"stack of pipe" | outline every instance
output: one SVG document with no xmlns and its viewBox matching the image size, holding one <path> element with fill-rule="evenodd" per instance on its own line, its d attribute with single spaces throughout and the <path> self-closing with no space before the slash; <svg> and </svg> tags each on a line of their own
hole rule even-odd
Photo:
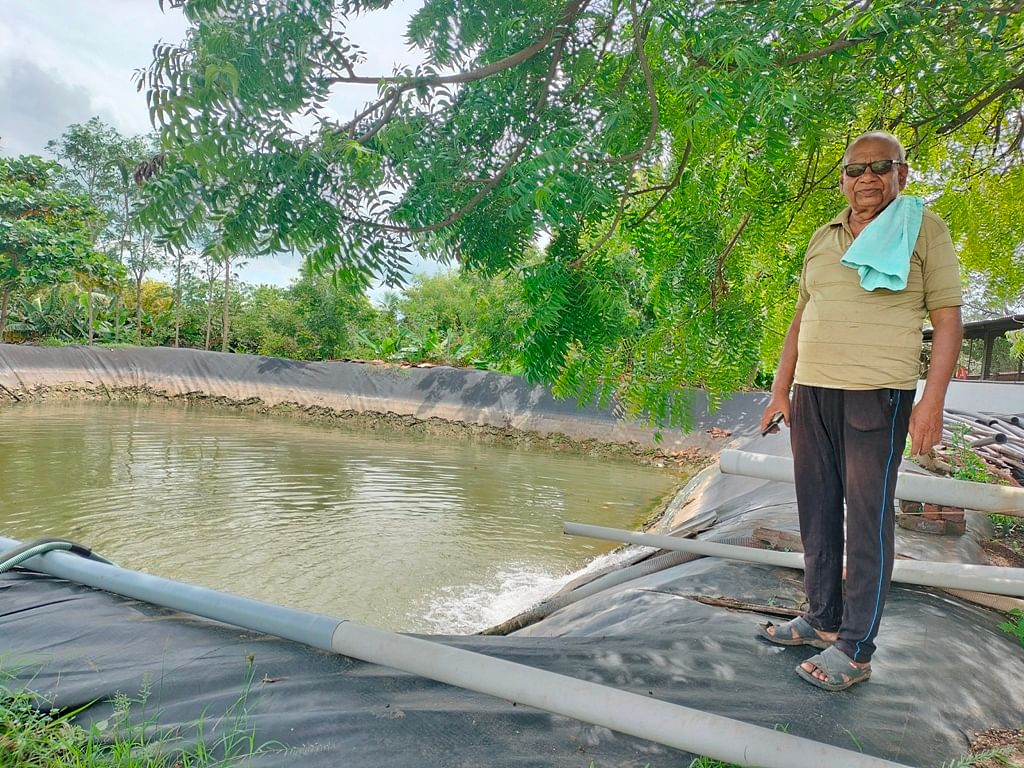
<svg viewBox="0 0 1024 768">
<path fill-rule="evenodd" d="M 1018 480 L 1024 476 L 1024 418 L 1020 415 L 977 413 L 963 410 L 947 409 L 944 413 L 943 441 L 948 451 L 952 446 L 954 435 L 953 430 L 959 426 L 966 427 L 965 439 L 969 447 L 982 458 L 1004 478 Z"/>
</svg>

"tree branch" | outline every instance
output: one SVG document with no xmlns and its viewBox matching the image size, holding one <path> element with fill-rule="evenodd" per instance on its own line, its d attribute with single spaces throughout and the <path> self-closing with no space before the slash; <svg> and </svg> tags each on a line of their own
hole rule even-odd
<svg viewBox="0 0 1024 768">
<path fill-rule="evenodd" d="M 570 0 L 553 26 L 548 29 L 538 41 L 504 58 L 490 64 L 469 71 L 451 75 L 438 75 L 422 77 L 368 76 L 351 76 L 328 79 L 329 84 L 343 83 L 376 85 L 385 84 L 397 85 L 402 91 L 420 87 L 431 87 L 448 84 L 463 84 L 483 79 L 520 65 L 545 49 L 566 28 L 572 25 L 579 13 L 586 4 L 588 0 Z"/>
<path fill-rule="evenodd" d="M 647 136 L 641 148 L 633 152 L 616 157 L 604 159 L 600 162 L 611 164 L 634 162 L 643 157 L 652 147 L 660 126 L 660 120 L 658 100 L 653 80 L 653 75 L 649 61 L 644 50 L 647 32 L 639 20 L 635 2 L 630 0 L 630 10 L 632 18 L 634 41 L 634 47 L 644 78 L 651 110 L 651 122 Z"/>
<path fill-rule="evenodd" d="M 535 43 L 494 63 L 467 72 L 449 76 L 415 77 L 345 77 L 328 79 L 329 83 L 393 84 L 397 86 L 368 106 L 338 129 L 352 137 L 359 122 L 387 104 L 385 114 L 389 119 L 397 107 L 402 94 L 419 87 L 435 87 L 447 84 L 464 84 L 483 79 L 523 63 L 542 51 L 555 39 L 563 39 L 565 30 L 570 27 L 590 0 L 570 0 L 553 26 Z M 379 131 L 383 124 L 378 127 L 376 123 L 366 132 L 371 137 Z"/>
<path fill-rule="evenodd" d="M 354 140 L 358 143 L 363 145 L 378 134 L 381 129 L 385 127 L 399 106 L 400 98 L 394 98 L 381 115 L 379 119 L 362 134 Z"/>
<path fill-rule="evenodd" d="M 728 292 L 728 287 L 724 277 L 724 264 L 727 257 L 733 248 L 750 220 L 752 213 L 748 212 L 742 220 L 736 231 L 723 251 L 717 259 L 715 277 L 711 287 L 711 291 L 710 302 L 713 310 L 715 308 L 718 296 Z"/>
<path fill-rule="evenodd" d="M 963 126 L 990 104 L 1012 90 L 1024 90 L 1024 73 L 1005 83 L 982 99 L 967 111 L 962 113 L 952 120 L 937 129 L 939 135 L 948 134 Z"/>
<path fill-rule="evenodd" d="M 638 192 L 638 194 L 652 192 L 661 190 L 662 194 L 658 198 L 637 220 L 634 225 L 638 225 L 647 219 L 660 205 L 665 200 L 672 190 L 677 187 L 688 164 L 688 161 L 693 147 L 692 142 L 688 140 L 684 150 L 683 156 L 671 180 L 666 184 L 652 187 Z"/>
<path fill-rule="evenodd" d="M 871 38 L 848 38 L 842 37 L 825 47 L 791 57 L 780 62 L 780 66 L 790 66 L 796 64 L 805 63 L 858 45 L 867 41 Z"/>
<path fill-rule="evenodd" d="M 446 228 L 470 212 L 499 184 L 530 144 L 539 122 L 539 116 L 546 106 L 550 93 L 550 87 L 556 75 L 567 38 L 564 34 L 558 37 L 546 75 L 541 85 L 541 90 L 535 105 L 535 111 L 538 119 L 533 122 L 511 154 L 492 177 L 480 181 L 482 185 L 469 201 L 440 221 L 427 225 L 409 227 L 360 219 L 346 219 L 346 223 L 359 224 L 399 234 L 428 234 Z M 582 0 L 574 4 L 578 9 L 583 7 L 589 0 Z"/>
<path fill-rule="evenodd" d="M 634 36 L 634 46 L 638 60 L 643 71 L 652 113 L 651 124 L 644 146 L 635 152 L 623 156 L 617 161 L 631 161 L 632 165 L 626 182 L 627 188 L 621 196 L 618 208 L 611 224 L 607 230 L 589 250 L 568 265 L 569 270 L 577 268 L 601 248 L 610 238 L 617 228 L 622 218 L 630 195 L 628 189 L 631 178 L 635 172 L 638 161 L 649 151 L 655 140 L 659 124 L 659 117 L 657 97 L 653 81 L 653 75 L 644 48 L 647 33 L 642 28 L 635 1 L 629 0 Z"/>
</svg>

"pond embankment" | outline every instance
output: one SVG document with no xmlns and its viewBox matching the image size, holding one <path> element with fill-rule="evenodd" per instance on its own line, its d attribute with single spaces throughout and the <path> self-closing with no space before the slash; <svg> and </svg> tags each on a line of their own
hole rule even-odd
<svg viewBox="0 0 1024 768">
<path fill-rule="evenodd" d="M 1003 615 L 932 588 L 893 586 L 884 615 L 870 682 L 834 695 L 802 683 L 792 671 L 808 654 L 805 649 L 771 646 L 756 639 L 756 624 L 797 613 L 805 601 L 799 571 L 704 556 L 649 570 L 564 603 L 544 618 L 506 636 L 430 636 L 432 642 L 566 675 L 852 751 L 851 761 L 870 755 L 910 766 L 936 766 L 966 753 L 971 735 L 993 727 L 1017 728 L 1024 705 L 1024 654 L 1014 639 L 997 628 Z M 19 676 L 52 697 L 63 710 L 96 701 L 82 716 L 100 721 L 110 716 L 115 694 L 148 690 L 149 711 L 160 711 L 160 725 L 192 743 L 197 712 L 229 713 L 248 674 L 256 683 L 247 695 L 245 718 L 257 741 L 281 746 L 251 759 L 251 765 L 451 766 L 504 765 L 687 768 L 694 756 L 680 749 L 366 662 L 185 615 L 47 576 L 0 573 L 5 608 L 0 618 L 0 656 L 18 662 Z M 162 350 L 42 350 L 0 347 L 0 380 L 9 398 L 138 389 L 159 397 L 221 399 L 238 407 L 328 408 L 332 413 L 381 413 L 425 423 L 435 419 L 495 429 L 565 435 L 567 440 L 658 447 L 648 429 L 618 422 L 614 413 L 585 412 L 574 421 L 575 407 L 526 384 L 492 374 L 448 369 L 384 370 L 349 364 L 309 364 L 229 356 Z M 722 475 L 712 465 L 693 479 L 664 522 L 671 531 L 702 520 L 700 538 L 721 543 L 751 542 L 755 532 L 794 533 L 797 528 L 793 487 L 788 483 Z M 665 435 L 664 451 L 711 450 L 727 441 L 761 453 L 787 455 L 786 439 L 754 435 L 764 396 L 748 396 L 710 416 L 697 414 L 693 433 Z M 899 529 L 896 557 L 959 562 L 985 562 L 975 536 L 933 536 Z M 744 765 L 781 764 L 778 758 L 750 743 Z"/>
</svg>

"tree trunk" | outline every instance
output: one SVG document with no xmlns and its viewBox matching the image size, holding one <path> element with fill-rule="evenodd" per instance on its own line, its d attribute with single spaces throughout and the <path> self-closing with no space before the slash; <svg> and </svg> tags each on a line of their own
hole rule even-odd
<svg viewBox="0 0 1024 768">
<path fill-rule="evenodd" d="M 2 295 L 2 299 L 0 299 L 0 343 L 3 342 L 8 313 L 9 301 L 9 297 L 12 289 L 8 286 L 3 289 Z"/>
<path fill-rule="evenodd" d="M 119 246 L 118 263 L 123 266 L 125 260 L 124 258 L 125 246 L 129 241 L 129 235 L 131 231 L 130 198 L 130 194 L 127 186 L 123 191 L 123 221 L 122 230 Z M 114 342 L 120 342 L 121 318 L 120 310 L 121 308 L 122 293 L 120 283 L 115 295 L 114 306 L 115 325 L 114 334 Z"/>
<path fill-rule="evenodd" d="M 178 348 L 180 344 L 181 312 L 181 286 L 182 272 L 183 256 L 180 249 L 176 256 L 176 271 L 175 294 L 175 320 L 174 347 Z"/>
<path fill-rule="evenodd" d="M 88 328 L 87 333 L 87 345 L 92 347 L 94 336 L 93 328 L 94 318 L 94 307 L 91 290 L 87 290 L 87 324 Z"/>
<path fill-rule="evenodd" d="M 211 258 L 208 265 L 208 286 L 205 348 L 208 352 L 211 348 L 212 323 L 213 309 L 213 289 L 215 277 L 213 260 Z"/>
<path fill-rule="evenodd" d="M 115 296 L 112 309 L 114 316 L 114 341 L 118 342 L 120 338 L 121 314 L 120 316 L 121 302 L 121 294 L 122 286 L 118 284 Z"/>
<path fill-rule="evenodd" d="M 225 269 L 224 282 L 224 291 L 222 321 L 222 352 L 228 352 L 229 314 L 230 276 L 230 256 L 225 256 L 224 271 Z"/>
<path fill-rule="evenodd" d="M 13 285 L 9 283 L 3 288 L 2 297 L 0 300 L 0 343 L 3 343 L 9 309 L 9 302 L 10 296 L 13 290 Z M 16 274 L 18 274 L 20 267 L 17 253 L 10 253 L 11 265 Z"/>
<path fill-rule="evenodd" d="M 141 301 L 143 273 L 140 271 L 136 276 L 135 284 L 136 292 L 136 305 L 137 345 L 142 347 L 142 305 Z"/>
</svg>

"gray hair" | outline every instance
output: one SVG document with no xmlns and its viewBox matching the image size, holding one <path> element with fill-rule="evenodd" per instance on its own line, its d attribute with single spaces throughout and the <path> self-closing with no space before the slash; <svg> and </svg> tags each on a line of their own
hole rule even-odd
<svg viewBox="0 0 1024 768">
<path fill-rule="evenodd" d="M 871 140 L 881 140 L 890 144 L 897 152 L 897 159 L 901 162 L 905 162 L 906 158 L 906 152 L 903 146 L 897 137 L 887 132 L 881 131 L 870 131 L 862 134 L 855 138 L 848 146 L 843 156 L 842 165 L 846 165 L 851 151 L 855 146 L 864 141 Z"/>
</svg>

